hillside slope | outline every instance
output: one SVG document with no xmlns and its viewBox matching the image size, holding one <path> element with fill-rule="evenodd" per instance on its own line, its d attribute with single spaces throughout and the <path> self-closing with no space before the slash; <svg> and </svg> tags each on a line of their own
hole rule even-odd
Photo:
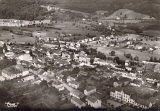
<svg viewBox="0 0 160 111">
<path fill-rule="evenodd" d="M 17 17 L 21 16 L 21 11 L 22 7 L 23 7 L 27 7 L 22 10 L 28 10 L 28 8 L 30 8 L 25 6 L 29 5 L 29 6 L 34 4 L 37 5 L 37 9 L 38 7 L 38 5 L 45 4 L 57 4 L 63 7 L 64 8 L 66 8 L 79 11 L 93 13 L 97 11 L 98 10 L 105 10 L 109 12 L 109 15 L 120 9 L 129 9 L 134 11 L 138 13 L 145 14 L 153 17 L 157 19 L 158 20 L 160 20 L 160 0 L 1 0 L 0 3 L 0 18 L 6 18 L 7 15 L 7 18 L 19 18 Z M 29 13 L 33 14 L 36 13 L 37 15 L 36 9 L 35 11 Z M 18 15 L 16 14 L 14 13 L 18 13 Z M 30 7 L 31 9 L 33 6 Z M 5 15 L 5 16 L 2 15 L 6 14 Z M 39 13 L 41 12 L 40 10 Z M 27 15 L 29 15 L 28 13 Z M 139 16 L 138 14 L 137 16 Z M 32 18 L 34 18 L 33 16 Z"/>
<path fill-rule="evenodd" d="M 138 13 L 128 9 L 119 9 L 119 10 L 114 12 L 114 13 L 107 17 L 105 18 L 108 19 L 118 19 L 116 18 L 125 19 L 141 19 L 139 20 L 146 19 L 156 19 L 152 17 L 144 14 Z"/>
<path fill-rule="evenodd" d="M 59 2 L 62 7 L 71 9 L 81 11 L 92 13 L 93 13 L 98 10 L 105 10 L 109 12 L 109 14 L 111 14 L 120 9 L 129 9 L 139 13 L 148 15 L 153 17 L 157 19 L 160 19 L 160 0 L 53 0 Z"/>
</svg>

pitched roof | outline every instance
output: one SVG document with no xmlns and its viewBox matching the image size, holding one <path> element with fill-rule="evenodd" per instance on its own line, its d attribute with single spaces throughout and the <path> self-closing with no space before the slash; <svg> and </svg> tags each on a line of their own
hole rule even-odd
<svg viewBox="0 0 160 111">
<path fill-rule="evenodd" d="M 140 80 L 135 79 L 130 83 L 138 84 L 142 84 L 142 81 Z"/>
<path fill-rule="evenodd" d="M 77 79 L 77 75 L 70 75 L 72 76 L 68 76 L 67 79 L 75 79 L 76 80 Z"/>
<path fill-rule="evenodd" d="M 108 11 L 99 10 L 97 11 L 95 12 L 97 13 L 108 13 Z"/>
<path fill-rule="evenodd" d="M 35 67 L 33 66 L 28 67 L 33 70 Z"/>
<path fill-rule="evenodd" d="M 156 65 L 157 64 L 146 64 L 145 67 L 146 70 L 153 70 Z"/>
<path fill-rule="evenodd" d="M 136 93 L 129 87 L 124 87 L 123 90 L 124 93 L 130 95 Z"/>
<path fill-rule="evenodd" d="M 112 89 L 111 91 L 115 92 L 113 91 L 119 91 L 119 92 L 123 91 L 125 94 L 132 95 L 133 94 L 139 96 L 137 97 L 141 97 L 147 94 L 153 95 L 153 94 L 155 91 L 146 87 L 141 87 L 129 86 L 123 87 L 119 86 L 117 87 Z"/>
<path fill-rule="evenodd" d="M 117 88 L 112 88 L 111 90 L 112 92 L 119 91 L 119 92 L 123 90 L 123 88 L 119 86 L 115 87 Z"/>
<path fill-rule="evenodd" d="M 43 69 L 39 69 L 37 73 L 40 75 L 42 75 L 45 71 Z"/>
<path fill-rule="evenodd" d="M 88 92 L 93 90 L 97 88 L 94 86 L 88 86 L 88 88 L 87 86 L 85 90 Z"/>
<path fill-rule="evenodd" d="M 55 81 L 51 84 L 54 85 L 61 85 L 62 83 L 61 82 L 57 80 L 58 81 Z"/>
<path fill-rule="evenodd" d="M 79 74 L 82 75 L 87 76 L 89 74 L 86 72 L 81 70 L 80 72 L 79 70 Z"/>
<path fill-rule="evenodd" d="M 128 79 L 130 78 L 120 76 L 118 81 L 116 82 L 119 83 L 123 83 L 129 81 L 131 81 L 131 79 Z"/>
<path fill-rule="evenodd" d="M 70 83 L 75 85 L 79 85 L 79 83 L 75 81 L 70 81 Z"/>
<path fill-rule="evenodd" d="M 147 100 L 152 103 L 152 104 L 157 102 L 159 100 L 155 97 L 152 97 Z"/>
<path fill-rule="evenodd" d="M 145 106 L 149 107 L 150 102 L 144 99 L 138 98 L 136 100 L 137 103 Z"/>
<path fill-rule="evenodd" d="M 136 67 L 137 72 L 138 71 L 142 71 L 143 69 L 143 67 Z"/>
<path fill-rule="evenodd" d="M 81 91 L 77 90 L 71 90 L 70 92 L 79 97 L 82 98 L 84 97 L 84 95 Z"/>
<path fill-rule="evenodd" d="M 10 76 L 12 76 L 12 75 L 21 73 L 21 70 L 17 69 L 15 66 L 15 65 L 8 67 L 2 70 L 3 72 Z"/>
<path fill-rule="evenodd" d="M 71 100 L 74 101 L 79 105 L 83 105 L 85 103 L 83 102 L 79 99 L 75 97 L 72 97 Z"/>
<path fill-rule="evenodd" d="M 91 96 L 89 96 L 85 99 L 88 100 L 93 103 L 94 103 L 98 100 L 100 100 L 98 98 Z"/>
</svg>

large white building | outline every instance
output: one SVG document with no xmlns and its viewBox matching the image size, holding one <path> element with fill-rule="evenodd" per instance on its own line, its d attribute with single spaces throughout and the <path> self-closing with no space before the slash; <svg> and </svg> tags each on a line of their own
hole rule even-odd
<svg viewBox="0 0 160 111">
<path fill-rule="evenodd" d="M 116 89 L 112 89 L 110 93 L 110 96 L 120 101 L 121 101 L 131 104 L 131 105 L 145 109 L 148 109 L 152 107 L 152 103 L 151 103 L 148 101 L 137 96 L 138 94 L 133 91 L 134 90 L 129 90 L 132 88 L 125 88 L 127 87 L 121 88 L 123 87 L 117 87 Z"/>
<path fill-rule="evenodd" d="M 22 54 L 24 55 L 19 55 L 21 56 L 17 57 L 18 62 L 23 61 L 32 62 L 33 58 L 32 60 L 32 56 L 29 55 L 31 54 Z"/>
<path fill-rule="evenodd" d="M 5 79 L 6 80 L 10 80 L 21 76 L 25 76 L 29 74 L 29 70 L 25 68 L 22 66 L 13 65 L 13 66 L 8 67 L 2 70 L 2 75 Z"/>
</svg>

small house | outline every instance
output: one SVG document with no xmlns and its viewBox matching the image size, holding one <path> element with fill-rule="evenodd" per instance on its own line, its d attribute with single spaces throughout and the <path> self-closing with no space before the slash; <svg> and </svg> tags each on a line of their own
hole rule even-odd
<svg viewBox="0 0 160 111">
<path fill-rule="evenodd" d="M 83 97 L 85 96 L 81 91 L 77 90 L 71 90 L 70 92 L 70 96 L 75 97 L 79 99 L 85 98 Z"/>
<path fill-rule="evenodd" d="M 89 105 L 94 108 L 101 108 L 101 103 L 102 103 L 100 99 L 96 98 L 97 97 L 88 96 L 86 99 L 88 105 Z"/>
<path fill-rule="evenodd" d="M 126 77 L 119 77 L 119 80 L 114 82 L 113 85 L 114 87 L 121 86 L 127 86 L 130 82 L 132 80 Z"/>
<path fill-rule="evenodd" d="M 80 70 L 82 71 L 79 71 L 78 75 L 87 76 L 88 76 L 88 73 L 84 71 Z"/>
<path fill-rule="evenodd" d="M 86 104 L 79 99 L 75 98 L 77 97 L 72 97 L 71 99 L 71 103 L 73 103 L 76 107 L 81 108 L 86 106 Z"/>
<path fill-rule="evenodd" d="M 87 96 L 92 94 L 96 92 L 96 87 L 94 86 L 89 86 L 84 90 L 84 94 L 87 95 Z"/>
<path fill-rule="evenodd" d="M 76 81 L 77 77 L 78 76 L 68 76 L 67 78 L 67 82 L 74 81 Z"/>
<path fill-rule="evenodd" d="M 30 81 L 35 79 L 33 75 L 32 76 L 28 76 L 21 79 L 23 82 Z"/>
<path fill-rule="evenodd" d="M 64 87 L 62 83 L 58 81 L 54 81 L 52 84 L 53 88 L 54 87 L 59 91 L 65 90 L 64 89 Z"/>
<path fill-rule="evenodd" d="M 142 81 L 140 80 L 134 79 L 136 80 L 134 80 L 130 83 L 133 87 L 134 86 L 140 87 L 142 85 Z"/>
<path fill-rule="evenodd" d="M 70 81 L 69 84 L 70 86 L 76 89 L 78 89 L 80 85 L 81 84 L 75 81 Z"/>
<path fill-rule="evenodd" d="M 147 109 L 152 107 L 152 106 L 151 102 L 150 102 L 144 99 L 138 98 L 137 97 L 136 102 L 138 105 L 140 107 L 144 109 Z"/>
<path fill-rule="evenodd" d="M 68 53 L 63 51 L 62 53 L 61 51 L 61 58 L 64 60 L 70 59 L 71 57 L 72 56 Z"/>
</svg>

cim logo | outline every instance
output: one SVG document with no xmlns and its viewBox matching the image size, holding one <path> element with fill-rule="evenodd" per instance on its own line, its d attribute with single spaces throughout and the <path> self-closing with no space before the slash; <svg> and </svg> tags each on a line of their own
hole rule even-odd
<svg viewBox="0 0 160 111">
<path fill-rule="evenodd" d="M 5 103 L 7 106 L 8 107 L 13 107 L 11 108 L 16 107 L 17 107 L 19 103 L 18 102 L 16 103 L 5 102 Z"/>
</svg>

